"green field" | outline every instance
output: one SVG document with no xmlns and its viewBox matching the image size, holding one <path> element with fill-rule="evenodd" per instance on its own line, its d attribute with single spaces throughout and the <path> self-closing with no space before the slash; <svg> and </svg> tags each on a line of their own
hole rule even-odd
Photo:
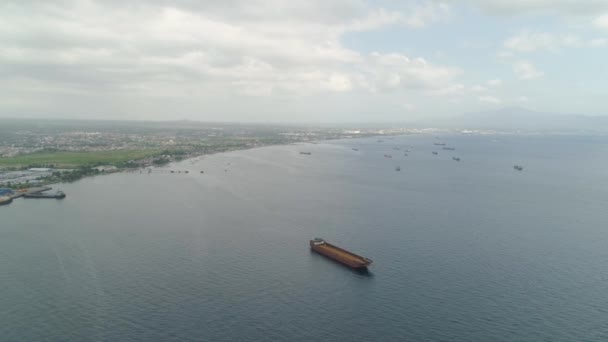
<svg viewBox="0 0 608 342">
<path fill-rule="evenodd" d="M 158 150 L 122 150 L 120 151 L 106 151 L 84 152 L 44 152 L 34 153 L 6 158 L 0 158 L 0 168 L 5 167 L 23 167 L 35 165 L 46 165 L 53 164 L 57 168 L 71 168 L 88 165 L 100 165 L 107 164 L 114 165 L 131 160 L 141 159 L 159 154 Z"/>
</svg>

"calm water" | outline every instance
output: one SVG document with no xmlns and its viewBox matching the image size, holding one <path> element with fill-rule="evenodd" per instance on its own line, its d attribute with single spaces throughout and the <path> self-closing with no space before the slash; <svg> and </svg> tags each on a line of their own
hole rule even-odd
<svg viewBox="0 0 608 342">
<path fill-rule="evenodd" d="M 64 200 L 18 200 L 0 208 L 0 341 L 378 341 L 608 341 L 608 138 L 576 137 L 458 136 L 441 138 L 457 151 L 444 151 L 434 145 L 432 136 L 411 136 L 384 140 L 370 139 L 263 148 L 216 155 L 172 165 L 166 169 L 189 170 L 189 174 L 152 173 L 125 173 L 91 178 L 60 186 L 69 196 Z M 375 260 L 369 274 L 359 274 L 310 252 L 307 241 L 316 235 Z M 407 158 L 393 146 L 412 149 Z M 513 170 L 514 163 L 526 166 L 523 172 Z M 299 151 L 312 151 L 312 156 L 300 155 Z M 463 158 L 459 163 L 450 159 L 454 155 Z"/>
</svg>

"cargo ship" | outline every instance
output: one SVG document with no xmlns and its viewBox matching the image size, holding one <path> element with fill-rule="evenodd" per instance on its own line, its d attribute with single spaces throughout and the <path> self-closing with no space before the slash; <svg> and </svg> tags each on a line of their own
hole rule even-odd
<svg viewBox="0 0 608 342">
<path fill-rule="evenodd" d="M 66 197 L 65 193 L 61 192 L 63 191 L 59 191 L 55 193 L 32 193 L 24 194 L 24 196 L 22 197 L 29 198 L 47 198 L 62 199 Z"/>
<path fill-rule="evenodd" d="M 310 240 L 310 246 L 312 250 L 320 254 L 354 269 L 366 269 L 373 261 L 369 259 L 350 252 L 343 249 L 334 245 L 328 243 L 324 240 L 320 238 L 315 238 L 312 240 Z"/>
<path fill-rule="evenodd" d="M 0 205 L 4 205 L 8 204 L 12 202 L 12 197 L 8 196 L 0 196 Z"/>
</svg>

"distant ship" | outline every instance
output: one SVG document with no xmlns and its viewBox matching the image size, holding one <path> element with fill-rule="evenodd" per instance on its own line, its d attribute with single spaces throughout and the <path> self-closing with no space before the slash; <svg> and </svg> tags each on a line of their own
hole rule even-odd
<svg viewBox="0 0 608 342">
<path fill-rule="evenodd" d="M 431 153 L 434 155 L 438 155 L 438 152 L 434 151 Z"/>
<path fill-rule="evenodd" d="M 359 151 L 359 149 L 357 148 L 352 148 L 353 151 Z"/>
<path fill-rule="evenodd" d="M 385 141 L 383 140 L 377 140 L 377 142 L 381 142 L 380 143 Z"/>
<path fill-rule="evenodd" d="M 400 150 L 400 148 L 398 147 L 393 147 L 393 150 Z"/>
<path fill-rule="evenodd" d="M 460 158 L 458 157 L 452 157 L 452 159 L 456 161 L 460 161 Z"/>
<path fill-rule="evenodd" d="M 401 170 L 400 166 L 398 166 L 394 169 L 397 171 L 401 171 Z"/>
<path fill-rule="evenodd" d="M 43 198 L 58 199 L 62 199 L 66 197 L 65 193 L 61 191 L 57 191 L 56 193 L 41 193 L 43 192 L 37 193 L 28 193 L 24 194 L 23 198 Z"/>
<path fill-rule="evenodd" d="M 449 147 L 443 147 L 443 150 L 455 150 L 455 148 Z"/>
<path fill-rule="evenodd" d="M 440 146 L 444 146 L 447 144 L 443 143 L 434 143 L 434 145 Z"/>
<path fill-rule="evenodd" d="M 12 197 L 8 196 L 1 196 L 0 199 L 0 205 L 6 205 L 12 202 Z"/>
<path fill-rule="evenodd" d="M 388 154 L 384 154 L 384 157 L 387 158 L 392 158 L 392 155 Z"/>
<path fill-rule="evenodd" d="M 300 154 L 307 155 L 311 155 L 311 152 L 300 152 Z"/>
<path fill-rule="evenodd" d="M 523 167 L 519 165 L 514 165 L 513 168 L 518 171 L 522 171 L 523 169 Z"/>
<path fill-rule="evenodd" d="M 373 261 L 367 258 L 350 252 L 334 245 L 328 243 L 320 238 L 315 238 L 309 242 L 311 250 L 312 250 L 331 259 L 341 263 L 354 269 L 366 269 Z"/>
</svg>

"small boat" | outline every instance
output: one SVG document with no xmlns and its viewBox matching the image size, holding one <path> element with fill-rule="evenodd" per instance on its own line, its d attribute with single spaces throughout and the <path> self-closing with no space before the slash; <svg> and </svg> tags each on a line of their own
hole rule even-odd
<svg viewBox="0 0 608 342">
<path fill-rule="evenodd" d="M 201 170 L 200 173 L 203 174 L 205 172 Z"/>
<path fill-rule="evenodd" d="M 359 149 L 357 148 L 352 148 L 353 151 L 359 151 Z"/>
<path fill-rule="evenodd" d="M 456 161 L 460 161 L 460 158 L 458 157 L 452 157 L 452 159 Z"/>
<path fill-rule="evenodd" d="M 513 168 L 518 171 L 522 171 L 523 169 L 523 167 L 519 165 L 514 165 Z"/>
<path fill-rule="evenodd" d="M 383 140 L 377 140 L 377 142 L 381 143 L 385 141 Z"/>
<path fill-rule="evenodd" d="M 453 150 L 451 151 L 455 150 L 455 148 L 449 147 L 443 147 L 443 150 Z"/>
<path fill-rule="evenodd" d="M 409 155 L 406 153 L 404 153 L 404 156 L 407 157 Z"/>
<path fill-rule="evenodd" d="M 393 150 L 400 150 L 400 148 L 398 147 L 393 147 Z"/>
<path fill-rule="evenodd" d="M 438 152 L 434 151 L 431 153 L 434 155 L 438 155 Z"/>
<path fill-rule="evenodd" d="M 387 158 L 392 158 L 392 155 L 388 154 L 384 154 L 384 157 Z"/>
<path fill-rule="evenodd" d="M 311 155 L 311 152 L 300 152 L 300 154 L 305 155 Z"/>
<path fill-rule="evenodd" d="M 398 166 L 394 169 L 397 171 L 401 171 L 401 170 L 400 166 Z"/>
<path fill-rule="evenodd" d="M 447 144 L 443 143 L 434 143 L 434 145 L 439 146 L 444 146 Z"/>
</svg>

